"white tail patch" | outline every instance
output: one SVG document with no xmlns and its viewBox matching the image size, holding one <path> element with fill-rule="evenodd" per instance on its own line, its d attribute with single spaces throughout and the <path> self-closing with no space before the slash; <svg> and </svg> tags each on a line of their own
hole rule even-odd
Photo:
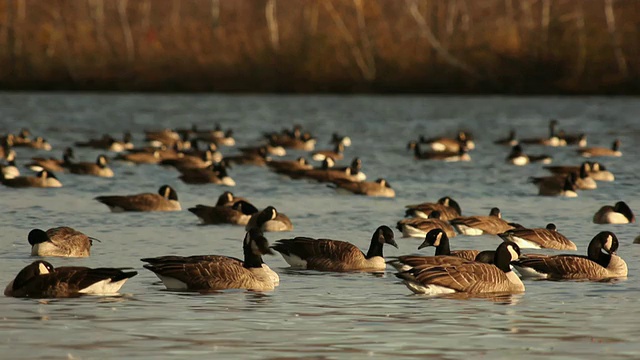
<svg viewBox="0 0 640 360">
<path fill-rule="evenodd" d="M 117 206 L 108 206 L 112 213 L 118 213 L 125 212 L 125 209 L 123 207 Z"/>
<path fill-rule="evenodd" d="M 528 157 L 524 156 L 519 156 L 511 159 L 511 163 L 518 166 L 523 166 L 528 164 L 529 162 L 529 161 Z"/>
<path fill-rule="evenodd" d="M 423 285 L 419 283 L 413 281 L 405 280 L 404 283 L 410 290 L 417 294 L 433 295 L 438 295 L 455 293 L 456 291 L 452 289 L 445 287 L 431 284 Z"/>
<path fill-rule="evenodd" d="M 615 212 L 611 212 L 605 215 L 605 222 L 611 224 L 625 224 L 629 223 L 629 221 L 623 214 Z"/>
<path fill-rule="evenodd" d="M 168 290 L 188 290 L 188 285 L 185 283 L 181 281 L 174 278 L 163 276 L 159 274 L 156 273 L 156 275 L 163 283 L 167 289 Z"/>
<path fill-rule="evenodd" d="M 124 284 L 128 279 L 124 279 L 116 282 L 112 282 L 111 279 L 106 279 L 95 283 L 86 288 L 80 290 L 79 293 L 93 295 L 106 295 L 117 294 L 119 290 Z"/>
<path fill-rule="evenodd" d="M 278 286 L 280 281 L 279 279 L 279 275 L 274 271 L 267 265 L 266 264 L 262 264 L 262 267 L 264 270 L 268 275 L 271 281 L 273 282 L 274 286 Z"/>
<path fill-rule="evenodd" d="M 236 183 L 231 177 L 227 176 L 226 176 L 221 179 L 221 184 L 223 185 L 233 187 L 231 186 L 236 186 Z"/>
<path fill-rule="evenodd" d="M 522 249 L 540 249 L 541 247 L 540 245 L 534 242 L 529 241 L 529 240 L 514 236 L 509 236 L 509 240 L 515 243 Z"/>
<path fill-rule="evenodd" d="M 469 236 L 478 236 L 483 234 L 483 230 L 470 227 L 466 225 L 462 224 L 457 224 L 453 226 L 455 227 L 455 229 L 461 234 Z"/>
<path fill-rule="evenodd" d="M 439 142 L 432 142 L 430 145 L 430 146 L 433 151 L 442 152 L 446 151 L 447 149 L 447 147 L 443 144 Z"/>
<path fill-rule="evenodd" d="M 322 161 L 326 159 L 326 156 L 323 154 L 317 153 L 319 154 L 314 154 L 312 157 L 313 160 L 318 161 Z"/>
<path fill-rule="evenodd" d="M 288 255 L 284 254 L 282 254 L 283 257 L 286 262 L 293 268 L 302 269 L 306 269 L 307 267 L 307 261 L 293 254 Z"/>
<path fill-rule="evenodd" d="M 548 278 L 548 274 L 546 273 L 539 272 L 532 268 L 528 267 L 524 267 L 516 265 L 512 265 L 518 273 L 523 278 L 541 279 L 545 279 Z"/>
<path fill-rule="evenodd" d="M 36 165 L 33 165 L 29 166 L 29 169 L 35 172 L 40 172 L 45 169 L 44 168 L 40 166 Z"/>
<path fill-rule="evenodd" d="M 426 236 L 426 232 L 416 228 L 405 223 L 402 227 L 402 232 L 404 237 L 408 237 L 423 238 Z"/>
</svg>

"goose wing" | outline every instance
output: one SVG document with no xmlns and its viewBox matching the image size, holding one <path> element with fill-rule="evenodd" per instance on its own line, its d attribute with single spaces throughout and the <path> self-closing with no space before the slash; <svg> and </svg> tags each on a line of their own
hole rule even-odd
<svg viewBox="0 0 640 360">
<path fill-rule="evenodd" d="M 140 194 L 127 196 L 101 196 L 94 198 L 98 201 L 110 207 L 120 207 L 126 210 L 139 211 L 152 210 L 166 205 L 168 200 L 157 194 L 149 193 Z"/>
<path fill-rule="evenodd" d="M 59 227 L 48 229 L 46 232 L 49 239 L 53 244 L 60 248 L 70 249 L 68 250 L 79 248 L 88 248 L 92 242 L 90 238 L 86 235 L 72 228 L 68 227 Z"/>
<path fill-rule="evenodd" d="M 607 277 L 607 270 L 597 263 L 582 255 L 555 255 L 557 256 L 539 257 L 530 257 L 517 260 L 514 264 L 523 267 L 533 268 L 536 272 L 548 274 L 550 278 L 563 279 L 586 279 Z"/>
<path fill-rule="evenodd" d="M 146 264 L 144 267 L 161 276 L 175 279 L 186 284 L 188 289 L 199 291 L 234 289 L 261 289 L 263 286 L 260 279 L 250 270 L 242 266 L 241 262 L 234 258 L 220 257 L 213 261 L 177 262 L 170 262 L 159 264 Z"/>
<path fill-rule="evenodd" d="M 316 239 L 305 237 L 297 237 L 292 239 L 285 239 L 279 240 L 271 247 L 275 250 L 286 255 L 294 255 L 307 262 L 307 268 L 333 268 L 340 265 L 364 261 L 365 257 L 362 251 L 352 244 L 344 241 L 325 239 Z"/>
<path fill-rule="evenodd" d="M 511 236 L 521 238 L 539 245 L 542 248 L 547 248 L 561 250 L 576 250 L 577 248 L 575 244 L 563 235 L 556 231 L 551 231 L 547 229 L 528 229 L 525 228 L 521 229 L 515 229 L 505 232 Z"/>
</svg>

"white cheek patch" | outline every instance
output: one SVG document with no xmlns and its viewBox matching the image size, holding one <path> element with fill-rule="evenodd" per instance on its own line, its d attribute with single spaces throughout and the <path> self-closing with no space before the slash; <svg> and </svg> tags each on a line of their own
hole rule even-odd
<svg viewBox="0 0 640 360">
<path fill-rule="evenodd" d="M 511 257 L 511 261 L 517 260 L 519 257 L 518 253 L 516 251 L 513 247 L 513 246 L 508 245 L 510 246 L 507 247 Z"/>
<path fill-rule="evenodd" d="M 612 236 L 608 234 L 606 242 L 604 246 L 604 248 L 606 251 L 610 251 L 612 247 L 613 241 Z"/>
<path fill-rule="evenodd" d="M 42 263 L 40 263 L 39 266 L 39 274 L 41 275 L 45 275 L 50 273 L 50 272 L 46 265 Z"/>
<path fill-rule="evenodd" d="M 441 240 L 443 233 L 442 232 L 438 233 L 438 234 L 436 238 L 436 241 L 434 242 L 434 246 L 437 247 L 440 245 Z"/>
</svg>

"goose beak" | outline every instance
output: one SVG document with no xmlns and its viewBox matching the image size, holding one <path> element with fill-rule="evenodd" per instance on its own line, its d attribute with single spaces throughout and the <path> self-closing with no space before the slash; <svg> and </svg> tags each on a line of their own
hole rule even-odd
<svg viewBox="0 0 640 360">
<path fill-rule="evenodd" d="M 386 240 L 386 243 L 393 246 L 398 249 L 399 249 L 399 248 L 397 244 L 393 238 Z"/>
</svg>

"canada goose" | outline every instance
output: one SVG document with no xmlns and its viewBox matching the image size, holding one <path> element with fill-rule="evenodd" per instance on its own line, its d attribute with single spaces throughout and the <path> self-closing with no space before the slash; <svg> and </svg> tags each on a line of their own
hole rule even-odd
<svg viewBox="0 0 640 360">
<path fill-rule="evenodd" d="M 383 255 L 383 244 L 388 244 L 397 248 L 393 232 L 389 227 L 383 225 L 377 228 L 371 239 L 369 250 L 366 255 L 356 246 L 346 241 L 323 239 L 317 239 L 305 237 L 298 237 L 291 239 L 283 239 L 276 241 L 272 248 L 281 254 L 286 262 L 293 268 L 308 269 L 323 271 L 335 271 L 339 272 L 350 271 L 382 271 L 387 267 Z"/>
<path fill-rule="evenodd" d="M 295 160 L 278 160 L 280 161 L 271 160 L 267 162 L 267 166 L 272 170 L 277 173 L 287 175 L 313 169 L 313 166 L 303 157 L 299 157 Z"/>
<path fill-rule="evenodd" d="M 515 228 L 502 218 L 500 210 L 496 207 L 491 209 L 489 216 L 481 216 L 459 217 L 451 220 L 450 222 L 458 232 L 465 235 L 474 236 L 485 234 L 497 235 L 506 231 Z"/>
<path fill-rule="evenodd" d="M 138 152 L 122 154 L 119 154 L 113 159 L 116 160 L 124 161 L 136 164 L 158 164 L 161 160 L 161 156 L 160 151 L 156 150 L 152 152 Z"/>
<path fill-rule="evenodd" d="M 342 160 L 344 157 L 344 146 L 341 142 L 334 146 L 334 150 L 322 150 L 312 153 L 312 159 L 316 161 L 321 161 L 328 157 L 332 157 L 335 160 Z"/>
<path fill-rule="evenodd" d="M 395 197 L 395 191 L 385 179 L 380 178 L 375 181 L 371 182 L 364 181 L 360 182 L 355 182 L 346 180 L 334 181 L 332 185 L 328 185 L 339 190 L 344 190 L 357 195 L 364 195 L 374 197 L 382 197 L 391 198 Z"/>
<path fill-rule="evenodd" d="M 440 198 L 436 203 L 431 203 L 427 202 L 419 204 L 407 205 L 405 206 L 406 210 L 405 216 L 411 216 L 424 218 L 428 218 L 430 213 L 437 210 L 440 214 L 440 219 L 447 221 L 457 218 L 461 216 L 461 208 L 457 202 L 448 196 Z"/>
<path fill-rule="evenodd" d="M 245 165 L 264 166 L 272 159 L 268 156 L 268 152 L 266 146 L 259 147 L 258 153 L 244 153 L 239 155 L 227 156 L 223 159 L 229 164 L 236 165 Z"/>
<path fill-rule="evenodd" d="M 451 265 L 455 265 L 464 263 L 475 260 L 480 251 L 476 250 L 463 250 L 451 251 L 448 237 L 442 229 L 432 229 L 425 235 L 423 243 L 417 248 L 420 249 L 430 246 L 436 247 L 435 256 L 406 255 L 395 258 L 387 262 L 399 271 L 406 271 L 416 266 L 420 265 L 429 264 L 434 266 Z"/>
<path fill-rule="evenodd" d="M 473 150 L 475 147 L 475 143 L 471 139 L 468 134 L 464 131 L 459 131 L 456 138 L 441 137 L 428 139 L 422 136 L 419 139 L 418 143 L 428 145 L 433 151 L 438 152 L 443 152 L 458 153 L 462 146 L 469 150 Z"/>
<path fill-rule="evenodd" d="M 134 195 L 120 196 L 99 196 L 94 199 L 106 205 L 107 205 L 112 212 L 137 211 L 179 211 L 181 208 L 176 191 L 168 185 L 163 185 L 158 189 L 158 194 L 150 193 L 143 193 Z"/>
<path fill-rule="evenodd" d="M 29 232 L 28 237 L 28 243 L 32 246 L 31 253 L 32 256 L 51 256 L 74 257 L 86 257 L 90 256 L 90 249 L 93 244 L 93 239 L 82 233 L 70 227 L 58 227 L 49 229 L 46 232 L 40 229 L 34 229 Z"/>
<path fill-rule="evenodd" d="M 526 165 L 533 162 L 540 162 L 546 164 L 551 163 L 553 157 L 546 155 L 529 155 L 525 154 L 523 149 L 521 145 L 515 145 L 507 157 L 505 162 L 520 166 Z"/>
<path fill-rule="evenodd" d="M 20 171 L 16 165 L 16 161 L 15 159 L 16 155 L 15 151 L 11 150 L 6 157 L 7 165 L 0 164 L 0 170 L 4 179 L 11 179 L 20 176 Z"/>
<path fill-rule="evenodd" d="M 576 197 L 578 196 L 576 192 L 576 181 L 577 177 L 574 172 L 565 177 L 549 176 L 551 177 L 533 177 L 529 178 L 529 181 L 538 187 L 539 191 L 538 195 L 545 196 L 553 196 Z"/>
<path fill-rule="evenodd" d="M 242 197 L 236 197 L 233 193 L 229 191 L 225 191 L 219 196 L 215 206 L 226 206 L 230 207 L 234 205 L 235 203 L 240 201 L 244 201 L 248 202 L 248 200 Z"/>
<path fill-rule="evenodd" d="M 584 161 L 581 165 L 577 166 L 545 166 L 544 168 L 550 172 L 555 175 L 567 175 L 571 173 L 580 173 L 583 167 L 590 178 L 597 181 L 614 181 L 615 179 L 614 175 L 605 168 L 605 166 L 600 163 L 596 162 Z"/>
<path fill-rule="evenodd" d="M 613 157 L 618 157 L 622 156 L 622 152 L 619 150 L 621 143 L 620 139 L 616 139 L 613 143 L 611 149 L 600 147 L 596 147 L 577 149 L 578 154 L 584 157 L 606 157 L 604 156 Z"/>
<path fill-rule="evenodd" d="M 515 243 L 506 242 L 499 245 L 496 251 L 493 265 L 479 262 L 471 262 L 454 265 L 434 266 L 429 264 L 416 266 L 405 272 L 400 272 L 396 274 L 410 290 L 417 294 L 436 295 L 460 292 L 473 294 L 486 293 L 520 293 L 525 291 L 524 285 L 520 279 L 510 268 L 510 262 L 518 259 L 521 251 Z"/>
<path fill-rule="evenodd" d="M 75 158 L 73 149 L 69 147 L 65 149 L 62 159 L 48 158 L 36 157 L 32 158 L 32 162 L 25 165 L 32 170 L 37 172 L 39 171 L 46 170 L 49 172 L 65 172 L 67 167 L 71 164 L 71 159 Z"/>
<path fill-rule="evenodd" d="M 516 243 L 522 249 L 530 248 L 535 249 L 546 248 L 560 250 L 578 250 L 575 244 L 563 235 L 558 232 L 555 224 L 551 223 L 544 228 L 520 229 L 513 229 L 497 235 L 505 241 L 510 241 Z"/>
<path fill-rule="evenodd" d="M 235 146 L 236 142 L 233 136 L 233 130 L 229 129 L 223 132 L 222 133 L 221 129 L 212 132 L 204 133 L 199 131 L 196 135 L 196 140 L 201 140 L 213 142 L 219 146 Z"/>
<path fill-rule="evenodd" d="M 47 172 L 46 170 L 42 170 L 35 176 L 20 176 L 10 179 L 1 178 L 0 181 L 4 185 L 9 187 L 20 188 L 30 187 L 47 188 L 55 188 L 62 187 L 62 183 L 51 173 Z"/>
<path fill-rule="evenodd" d="M 635 217 L 632 211 L 628 205 L 624 201 L 619 201 L 612 206 L 608 205 L 602 207 L 595 213 L 593 218 L 593 222 L 597 224 L 620 224 L 635 223 Z"/>
<path fill-rule="evenodd" d="M 242 225 L 247 225 L 252 215 L 258 212 L 258 209 L 251 204 L 245 201 L 239 201 L 230 206 L 216 206 L 196 205 L 196 207 L 188 208 L 189 211 L 197 216 L 201 221 L 203 225 L 227 224 Z"/>
<path fill-rule="evenodd" d="M 152 146 L 159 147 L 165 145 L 169 147 L 173 146 L 177 142 L 181 140 L 180 135 L 176 132 L 169 129 L 164 129 L 159 131 L 145 131 L 145 141 L 149 142 Z"/>
<path fill-rule="evenodd" d="M 56 298 L 75 297 L 83 295 L 115 295 L 128 279 L 138 274 L 136 271 L 125 272 L 120 269 L 112 268 L 64 267 L 55 268 L 48 262 L 41 260 L 37 260 L 24 268 L 19 272 L 14 280 L 9 283 L 4 292 L 4 296 L 13 297 L 44 298 Z"/>
<path fill-rule="evenodd" d="M 270 142 L 274 145 L 280 146 L 291 149 L 307 151 L 313 151 L 317 142 L 317 140 L 308 133 L 300 134 L 300 137 L 283 136 L 271 137 L 269 138 Z"/>
<path fill-rule="evenodd" d="M 508 137 L 506 138 L 499 139 L 494 141 L 494 144 L 500 145 L 513 146 L 518 145 L 518 143 L 519 143 L 517 139 L 515 130 L 511 130 Z"/>
<path fill-rule="evenodd" d="M 213 164 L 205 168 L 183 169 L 179 178 L 184 182 L 188 184 L 203 184 L 210 183 L 227 186 L 235 186 L 236 184 L 234 180 L 228 175 L 226 168 L 223 164 Z"/>
<path fill-rule="evenodd" d="M 90 148 L 106 150 L 114 152 L 122 152 L 126 150 L 133 149 L 134 147 L 133 143 L 131 142 L 132 138 L 131 134 L 128 132 L 126 132 L 123 137 L 123 141 L 118 141 L 108 134 L 104 134 L 101 138 L 95 139 L 91 139 L 87 141 L 83 142 L 76 142 L 74 146 L 83 147 L 90 147 Z"/>
<path fill-rule="evenodd" d="M 456 233 L 452 226 L 446 221 L 440 219 L 440 212 L 436 210 L 437 211 L 432 211 L 427 219 L 418 217 L 419 218 L 409 218 L 403 219 L 397 222 L 397 229 L 403 233 L 403 237 L 413 237 L 424 238 L 425 236 L 430 230 L 438 228 L 444 230 L 447 236 L 451 238 L 456 236 Z"/>
<path fill-rule="evenodd" d="M 69 163 L 67 167 L 70 173 L 74 174 L 83 175 L 91 175 L 101 177 L 113 177 L 114 173 L 112 169 L 107 166 L 107 158 L 103 155 L 99 155 L 97 158 L 95 163 L 85 162 L 73 163 Z"/>
<path fill-rule="evenodd" d="M 447 162 L 470 161 L 471 159 L 466 147 L 462 146 L 459 150 L 455 152 L 443 151 L 421 152 L 419 143 L 410 143 L 409 147 L 413 148 L 414 152 L 414 158 L 417 160 L 438 160 Z"/>
<path fill-rule="evenodd" d="M 268 155 L 279 156 L 286 156 L 286 149 L 281 146 L 274 146 L 270 144 L 260 146 L 242 147 L 238 149 L 244 154 L 260 154 L 263 147 Z"/>
<path fill-rule="evenodd" d="M 352 146 L 351 145 L 351 141 L 350 137 L 346 136 L 343 136 L 335 132 L 334 132 L 331 137 L 330 144 L 336 145 L 340 143 L 341 143 L 346 147 Z"/>
<path fill-rule="evenodd" d="M 329 169 L 335 166 L 335 161 L 330 157 L 326 157 L 322 162 L 320 167 L 313 167 L 310 169 L 302 169 L 298 171 L 292 171 L 287 174 L 292 178 L 297 179 L 306 177 L 311 178 L 318 181 L 322 181 L 326 178 L 331 177 L 328 173 Z"/>
<path fill-rule="evenodd" d="M 199 255 L 186 257 L 174 256 L 166 256 L 155 258 L 144 258 L 140 260 L 148 263 L 143 266 L 157 275 L 168 290 L 185 291 L 195 291 L 204 292 L 231 289 L 245 289 L 255 291 L 271 291 L 279 284 L 279 276 L 263 262 L 262 255 L 273 254 L 267 240 L 259 230 L 254 228 L 246 233 L 243 244 L 244 261 L 236 258 L 219 255 Z"/>
<path fill-rule="evenodd" d="M 552 119 L 549 123 L 549 136 L 546 138 L 531 138 L 521 139 L 519 143 L 526 144 L 533 144 L 549 146 L 555 147 L 562 146 L 567 146 L 566 142 L 557 135 L 555 130 L 557 126 L 557 120 Z"/>
<path fill-rule="evenodd" d="M 576 145 L 580 148 L 583 148 L 587 146 L 587 138 L 586 134 L 583 133 L 579 134 L 567 134 L 564 130 L 560 130 L 558 135 L 560 139 L 564 140 L 565 141 L 567 145 Z"/>
<path fill-rule="evenodd" d="M 165 166 L 172 166 L 180 171 L 186 169 L 198 169 L 205 168 L 209 166 L 213 163 L 213 159 L 214 155 L 210 150 L 206 150 L 201 156 L 184 155 L 181 157 L 161 160 L 158 164 Z"/>
<path fill-rule="evenodd" d="M 14 141 L 13 147 L 28 147 L 30 148 L 44 150 L 49 151 L 53 148 L 52 147 L 44 138 L 40 137 L 36 137 L 34 140 L 28 139 L 27 138 L 25 142 L 20 142 Z"/>
<path fill-rule="evenodd" d="M 247 230 L 255 227 L 264 232 L 270 232 L 293 231 L 293 224 L 286 214 L 278 212 L 273 206 L 269 206 L 261 211 L 253 214 L 250 219 L 245 228 Z"/>
<path fill-rule="evenodd" d="M 523 277 L 531 277 L 553 279 L 576 279 L 600 280 L 614 278 L 626 277 L 628 273 L 627 265 L 624 260 L 615 254 L 619 244 L 616 235 L 608 231 L 603 231 L 596 235 L 590 242 L 588 247 L 587 256 L 579 255 L 569 255 L 537 256 L 530 258 L 525 257 L 513 263 L 513 265 Z"/>
</svg>

